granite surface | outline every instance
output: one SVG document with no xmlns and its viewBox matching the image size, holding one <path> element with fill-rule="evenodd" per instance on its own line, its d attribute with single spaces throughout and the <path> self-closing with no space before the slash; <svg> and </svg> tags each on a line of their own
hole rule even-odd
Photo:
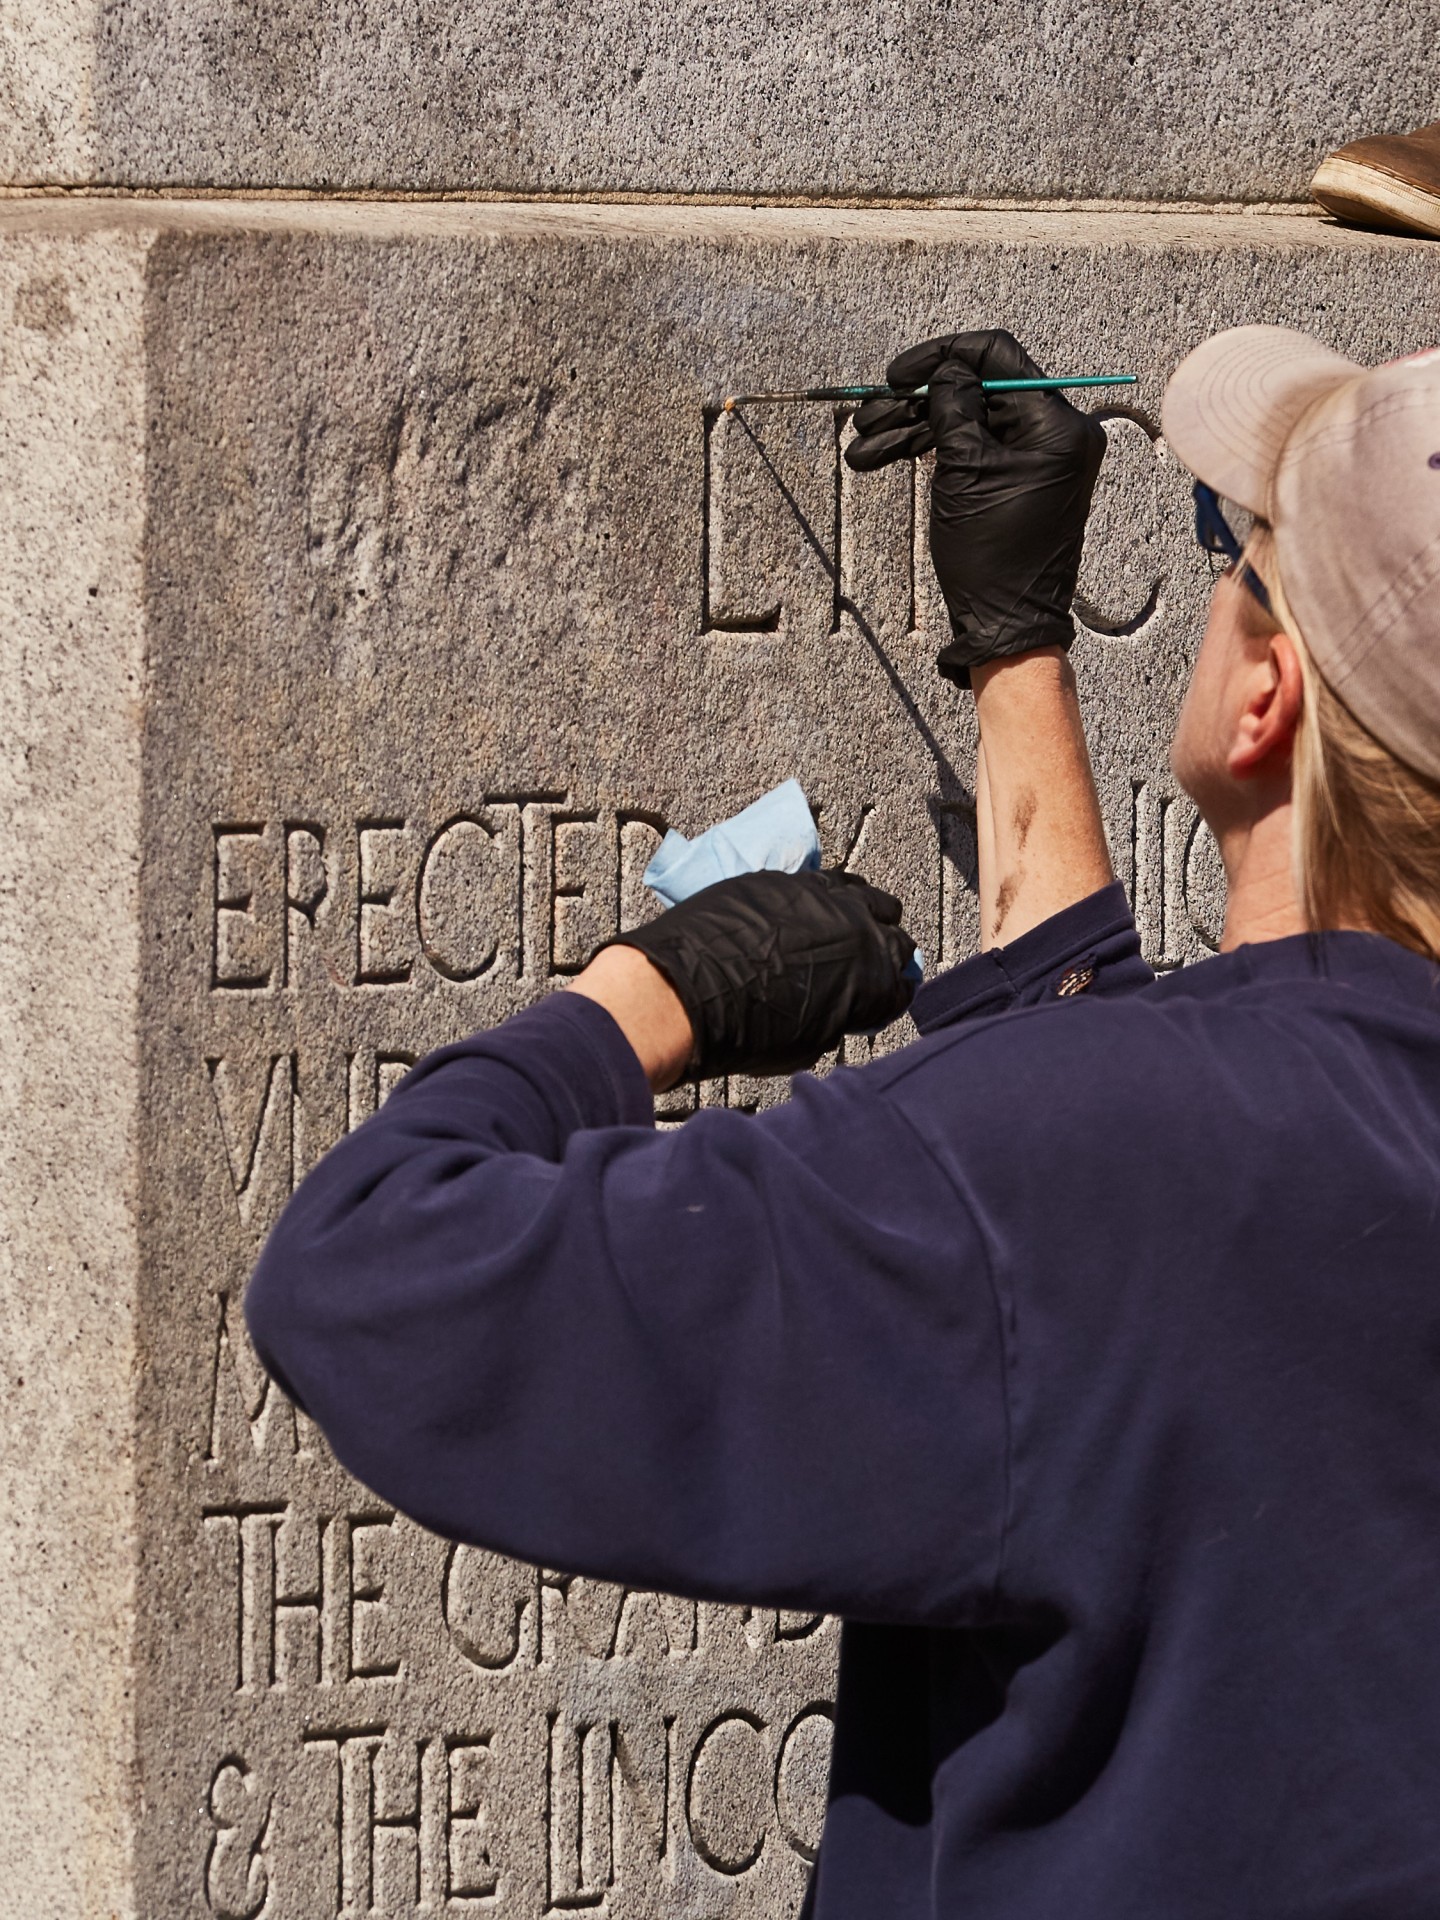
<svg viewBox="0 0 1440 1920">
<path fill-rule="evenodd" d="M 4 1621 L 4 1737 L 0 1741 L 0 1908 L 24 1914 L 105 1916 L 131 1911 L 135 1815 L 136 1404 L 140 1242 L 140 875 L 143 705 L 144 345 L 145 235 L 122 231 L 80 236 L 60 225 L 0 241 L 0 814 L 0 1305 L 5 1363 L 0 1400 L 0 1615 Z"/>
<path fill-rule="evenodd" d="M 648 911 L 638 878 L 665 825 L 690 833 L 792 774 L 816 806 L 825 851 L 901 894 L 916 938 L 938 964 L 973 947 L 973 733 L 965 699 L 932 672 L 944 621 L 923 555 L 926 469 L 856 477 L 843 464 L 844 412 L 803 403 L 718 415 L 726 390 L 874 375 L 897 345 L 951 325 L 1009 324 L 1047 365 L 1134 368 L 1141 384 L 1103 412 L 1111 441 L 1084 563 L 1076 659 L 1111 845 L 1157 966 L 1205 956 L 1222 912 L 1214 848 L 1166 770 L 1166 740 L 1202 621 L 1210 573 L 1191 537 L 1187 482 L 1156 432 L 1165 375 L 1208 332 L 1244 319 L 1295 323 L 1366 359 L 1414 347 L 1440 330 L 1440 249 L 1284 217 L 28 202 L 0 207 L 0 448 L 12 528 L 0 655 L 23 724 L 5 764 L 7 1074 L 5 1288 L 24 1335 L 22 1417 L 5 1439 L 7 1514 L 23 1549 L 0 1589 L 26 1634 L 0 1869 L 30 1916 L 213 1915 L 230 1920 L 595 1910 L 617 1920 L 793 1915 L 820 1827 L 834 1623 L 639 1595 L 445 1546 L 350 1482 L 256 1367 L 239 1313 L 246 1273 L 293 1181 L 427 1049 L 560 987 L 617 921 Z M 703 1086 L 699 1101 L 756 1107 L 784 1089 L 742 1078 Z M 57 1700 L 55 1741 L 42 1738 L 44 1687 Z"/>
<path fill-rule="evenodd" d="M 826 8 L 772 0 L 690 0 L 682 6 L 565 7 L 559 0 L 455 0 L 407 10 L 376 0 L 315 8 L 284 0 L 259 11 L 202 0 L 119 0 L 102 8 L 33 0 L 0 16 L 0 180 L 125 186 L 586 193 L 1265 201 L 1300 197 L 1324 153 L 1361 134 L 1402 130 L 1440 115 L 1440 0 L 1338 7 L 1305 0 L 1218 0 L 1204 8 L 1179 0 L 1051 0 L 1029 11 L 987 0 L 879 1 Z"/>
</svg>

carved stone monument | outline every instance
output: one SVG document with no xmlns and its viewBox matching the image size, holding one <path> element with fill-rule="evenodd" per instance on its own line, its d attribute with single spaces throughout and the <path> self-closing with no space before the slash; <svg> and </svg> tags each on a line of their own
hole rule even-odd
<svg viewBox="0 0 1440 1920">
<path fill-rule="evenodd" d="M 822 1821 L 835 1622 L 618 1590 L 434 1540 L 345 1476 L 257 1367 L 240 1315 L 246 1273 L 293 1183 L 428 1050 L 562 985 L 606 932 L 651 911 L 639 877 L 666 825 L 693 832 L 791 774 L 811 797 L 827 854 L 898 892 L 932 970 L 974 948 L 973 731 L 966 701 L 932 672 L 945 625 L 924 552 L 928 470 L 848 471 L 846 411 L 820 403 L 718 411 L 726 390 L 875 376 L 898 344 L 961 324 L 1007 323 L 1056 369 L 1134 368 L 1140 386 L 1098 399 L 1110 440 L 1081 581 L 1076 657 L 1114 856 L 1156 966 L 1181 966 L 1215 946 L 1223 909 L 1216 851 L 1166 769 L 1166 743 L 1210 583 L 1190 533 L 1188 484 L 1157 433 L 1160 392 L 1178 358 L 1216 327 L 1258 318 L 1303 326 L 1369 360 L 1440 333 L 1440 249 L 1284 213 L 429 203 L 326 198 L 330 182 L 518 188 L 915 189 L 924 140 L 874 142 L 843 171 L 830 147 L 755 158 L 698 120 L 670 165 L 629 139 L 667 71 L 730 128 L 743 108 L 678 40 L 644 56 L 609 132 L 574 107 L 548 175 L 521 134 L 563 83 L 517 65 L 480 117 L 456 65 L 412 147 L 378 8 L 363 64 L 312 102 L 319 131 L 304 145 L 300 92 L 324 85 L 283 26 L 260 52 L 226 27 L 213 92 L 189 111 L 214 23 L 179 7 L 13 40 L 15 182 L 302 184 L 310 200 L 13 195 L 0 204 L 0 480 L 6 911 L 0 923 L 6 1543 L 0 1562 L 10 1728 L 0 1753 L 0 1885 L 26 1920 L 362 1920 L 362 1916 L 779 1920 L 797 1911 Z M 974 195 L 1019 178 L 1021 140 L 983 103 L 961 108 L 923 186 Z M 1122 149 L 1095 134 L 1082 186 L 1174 193 L 1196 118 L 1131 181 Z M 785 1089 L 738 1076 L 664 1099 L 662 1125 L 701 1105 L 763 1106 Z M 260 64 L 296 88 L 264 139 Z M 1079 111 L 1056 87 L 1036 97 L 1052 143 Z M 1099 54 L 1123 60 L 1130 30 L 1116 14 Z M 1297 144 L 1265 190 L 1295 192 Z M 841 41 L 815 36 L 817 91 Z"/>
</svg>

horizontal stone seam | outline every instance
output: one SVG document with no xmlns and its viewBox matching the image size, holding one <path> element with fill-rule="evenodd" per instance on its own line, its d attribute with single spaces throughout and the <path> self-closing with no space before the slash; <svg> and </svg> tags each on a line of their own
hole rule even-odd
<svg viewBox="0 0 1440 1920">
<path fill-rule="evenodd" d="M 1248 215 L 1267 214 L 1323 219 L 1331 217 L 1309 199 L 1237 201 L 1096 198 L 1050 199 L 954 196 L 810 195 L 611 191 L 556 192 L 503 189 L 447 189 L 319 188 L 285 185 L 223 187 L 210 185 L 160 186 L 143 184 L 16 182 L 0 185 L 0 200 L 129 199 L 133 200 L 242 202 L 275 200 L 313 203 L 376 204 L 490 204 L 637 207 L 707 207 L 1031 213 L 1108 213 Z"/>
</svg>

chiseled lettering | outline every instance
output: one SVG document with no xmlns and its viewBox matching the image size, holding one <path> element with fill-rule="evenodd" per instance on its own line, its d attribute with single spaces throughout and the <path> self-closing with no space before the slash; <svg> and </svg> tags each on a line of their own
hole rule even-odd
<svg viewBox="0 0 1440 1920">
<path fill-rule="evenodd" d="M 223 1151 L 242 1226 L 264 1223 L 264 1216 L 280 1206 L 294 1184 L 294 1124 L 296 1061 L 293 1052 L 269 1056 L 257 1072 L 247 1061 L 238 1066 L 225 1056 L 207 1057 L 204 1062 L 211 1089 Z"/>
<path fill-rule="evenodd" d="M 488 1795 L 495 1758 L 492 1733 L 409 1741 L 383 1724 L 307 1731 L 302 1744 L 330 1759 L 334 1770 L 335 1915 L 340 1920 L 377 1913 L 437 1911 L 458 1916 L 478 1911 L 472 1902 L 494 1900 L 500 1892 L 501 1872 L 493 1857 Z"/>
<path fill-rule="evenodd" d="M 393 1513 L 376 1516 L 339 1516 L 334 1525 L 343 1532 L 348 1553 L 343 1588 L 347 1618 L 345 1680 L 398 1678 L 402 1673 L 402 1660 L 393 1645 L 393 1625 L 386 1587 L 393 1540 Z"/>
<path fill-rule="evenodd" d="M 442 1615 L 452 1643 L 464 1659 L 483 1670 L 498 1672 L 535 1659 L 533 1622 L 538 1591 L 537 1570 L 489 1551 L 457 1543 L 448 1551 L 442 1586 Z"/>
<path fill-rule="evenodd" d="M 448 821 L 433 835 L 420 860 L 416 892 L 416 920 L 421 950 L 431 967 L 445 979 L 462 984 L 473 982 L 494 968 L 499 952 L 499 936 L 478 908 L 484 903 L 486 870 L 493 860 L 494 843 L 501 837 L 494 827 L 476 815 L 461 815 Z"/>
<path fill-rule="evenodd" d="M 607 1720 L 596 1723 L 572 1722 L 559 1713 L 549 1715 L 545 1785 L 545 1819 L 547 1850 L 546 1911 L 569 1911 L 599 1906 L 615 1882 L 614 1775 L 617 1764 L 615 1723 Z"/>
<path fill-rule="evenodd" d="M 263 1788 L 250 1768 L 236 1756 L 223 1760 L 213 1773 L 206 1802 L 213 1828 L 204 1866 L 204 1888 L 207 1905 L 217 1920 L 258 1920 L 270 1894 L 271 1878 L 267 1851 L 273 1795 Z"/>
<path fill-rule="evenodd" d="M 282 1575 L 280 1540 L 284 1529 L 292 1560 L 301 1554 L 298 1536 L 307 1529 L 285 1504 L 241 1504 L 203 1510 L 203 1526 L 224 1542 L 233 1584 L 234 1669 L 236 1693 L 254 1693 L 289 1684 L 315 1684 L 320 1678 L 323 1595 L 320 1570 L 321 1554 L 312 1528 L 308 1545 L 309 1579 L 286 1591 Z"/>
<path fill-rule="evenodd" d="M 273 933 L 255 902 L 255 891 L 263 875 L 266 856 L 264 824 L 217 824 L 213 828 L 212 988 L 226 990 L 256 990 L 268 987 L 274 966 Z"/>
<path fill-rule="evenodd" d="M 325 830 L 318 824 L 287 822 L 285 828 L 285 932 L 283 983 L 287 988 L 296 984 L 305 951 L 317 932 L 317 915 L 329 896 L 329 880 L 325 856 Z"/>
<path fill-rule="evenodd" d="M 235 1692 L 250 1694 L 308 1686 L 340 1687 L 400 1678 L 404 1664 L 394 1644 L 394 1621 L 387 1591 L 392 1513 L 308 1515 L 283 1502 L 215 1504 L 202 1510 L 203 1525 L 221 1544 L 231 1585 Z"/>
<path fill-rule="evenodd" d="M 597 812 L 550 815 L 552 894 L 549 966 L 552 972 L 566 974 L 579 972 L 601 940 L 617 929 L 618 865 L 615 816 Z"/>
<path fill-rule="evenodd" d="M 781 1740 L 775 1774 L 775 1802 L 780 1831 L 793 1850 L 804 1860 L 812 1863 L 817 1856 L 824 1819 L 830 1757 L 834 1728 L 834 1713 L 830 1702 L 816 1702 L 803 1708 L 790 1723 Z"/>
<path fill-rule="evenodd" d="M 1144 957 L 1158 972 L 1173 970 L 1207 950 L 1217 950 L 1224 922 L 1224 878 L 1213 836 L 1188 797 L 1154 780 L 1132 779 L 1129 831 L 1130 897 Z"/>
<path fill-rule="evenodd" d="M 398 985 L 410 981 L 413 963 L 413 924 L 404 911 L 405 895 L 413 881 L 414 856 L 404 819 L 368 819 L 357 822 L 356 985 Z"/>
<path fill-rule="evenodd" d="M 230 1296 L 222 1292 L 216 1296 L 216 1315 L 204 1460 L 208 1466 L 235 1465 L 245 1458 L 295 1457 L 300 1450 L 300 1421 L 293 1408 L 262 1367 L 251 1346 L 241 1315 L 230 1311 Z"/>
<path fill-rule="evenodd" d="M 699 1857 L 715 1871 L 733 1879 L 749 1871 L 759 1861 L 768 1833 L 770 1764 L 761 1720 L 739 1707 L 717 1717 L 704 1731 L 691 1756 L 686 1795 L 686 1816 L 691 1838 Z"/>
</svg>

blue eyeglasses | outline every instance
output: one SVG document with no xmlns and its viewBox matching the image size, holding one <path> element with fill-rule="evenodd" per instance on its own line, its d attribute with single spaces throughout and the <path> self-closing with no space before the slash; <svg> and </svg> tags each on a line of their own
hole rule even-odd
<svg viewBox="0 0 1440 1920">
<path fill-rule="evenodd" d="M 1252 566 L 1243 560 L 1243 544 L 1226 518 L 1217 493 L 1203 482 L 1196 481 L 1193 490 L 1196 520 L 1196 535 L 1200 545 L 1209 554 L 1220 556 L 1227 564 L 1225 570 L 1239 568 L 1238 578 L 1268 614 L 1272 610 L 1268 590 Z"/>
</svg>

